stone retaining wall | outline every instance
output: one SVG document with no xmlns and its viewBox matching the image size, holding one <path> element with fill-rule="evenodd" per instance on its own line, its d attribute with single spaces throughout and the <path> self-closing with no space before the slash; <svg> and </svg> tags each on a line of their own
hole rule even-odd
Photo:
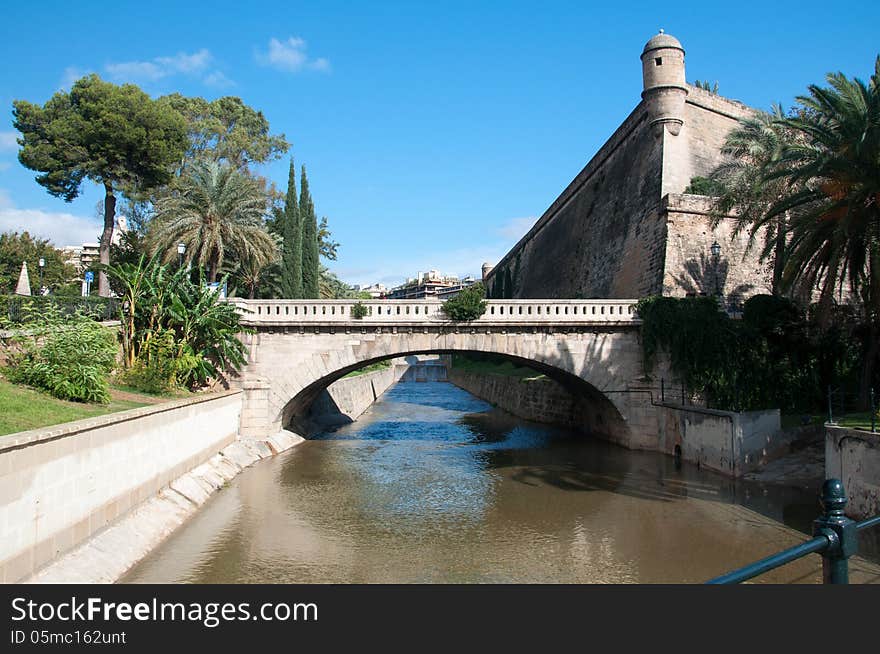
<svg viewBox="0 0 880 654">
<path fill-rule="evenodd" d="M 452 368 L 448 372 L 450 382 L 468 392 L 512 414 L 527 420 L 575 429 L 584 429 L 585 419 L 581 405 L 562 385 L 547 377 L 539 377 L 535 379 L 524 379 L 503 375 L 468 372 Z"/>
<path fill-rule="evenodd" d="M 701 407 L 661 404 L 660 441 L 662 451 L 674 455 L 678 446 L 682 460 L 694 463 L 732 477 L 738 477 L 761 466 L 781 451 L 787 449 L 792 436 L 787 432 L 780 431 L 780 411 L 776 410 L 744 412 L 740 413 L 710 409 Z"/>
<path fill-rule="evenodd" d="M 849 500 L 846 513 L 856 519 L 865 519 L 880 514 L 880 434 L 859 430 L 826 425 L 825 448 L 825 478 L 837 478 L 843 482 Z M 878 529 L 871 530 L 876 535 Z"/>
<path fill-rule="evenodd" d="M 343 378 L 329 385 L 314 402 L 309 412 L 309 419 L 317 425 L 308 430 L 339 424 L 345 424 L 355 420 L 379 397 L 405 374 L 408 365 L 393 365 L 386 369 Z"/>
<path fill-rule="evenodd" d="M 0 580 L 9 583 L 26 578 L 64 552 L 85 541 L 137 506 L 156 495 L 162 489 L 209 460 L 237 439 L 242 397 L 240 391 L 229 391 L 151 406 L 0 437 Z"/>
</svg>

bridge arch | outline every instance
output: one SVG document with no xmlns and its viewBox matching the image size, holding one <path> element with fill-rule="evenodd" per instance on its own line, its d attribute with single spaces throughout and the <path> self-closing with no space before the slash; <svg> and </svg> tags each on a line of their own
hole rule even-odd
<svg viewBox="0 0 880 654">
<path fill-rule="evenodd" d="M 342 367 L 311 383 L 289 400 L 282 410 L 281 423 L 285 426 L 297 419 L 305 416 L 309 408 L 319 395 L 333 383 L 354 371 L 379 362 L 415 355 L 464 353 L 492 354 L 521 366 L 532 368 L 557 382 L 570 393 L 577 403 L 582 421 L 581 428 L 585 431 L 602 435 L 619 434 L 626 429 L 626 423 L 617 406 L 603 393 L 589 382 L 561 368 L 539 361 L 531 360 L 505 353 L 473 350 L 434 350 L 432 351 L 407 351 L 392 355 L 385 355 Z"/>
<path fill-rule="evenodd" d="M 304 411 L 327 386 L 350 372 L 375 362 L 416 354 L 470 352 L 494 354 L 536 369 L 559 382 L 587 405 L 585 430 L 630 447 L 651 448 L 654 444 L 644 440 L 656 435 L 656 429 L 642 421 L 644 404 L 650 405 L 650 396 L 632 391 L 643 375 L 637 324 L 622 328 L 618 325 L 574 329 L 532 328 L 386 328 L 340 329 L 327 326 L 295 330 L 268 328 L 245 337 L 250 351 L 249 363 L 243 372 L 242 386 L 246 392 L 241 432 L 245 436 L 276 433 Z"/>
</svg>

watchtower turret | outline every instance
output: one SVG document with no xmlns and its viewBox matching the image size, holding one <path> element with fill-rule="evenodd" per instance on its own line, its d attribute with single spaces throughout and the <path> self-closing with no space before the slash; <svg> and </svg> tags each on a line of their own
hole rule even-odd
<svg viewBox="0 0 880 654">
<path fill-rule="evenodd" d="M 684 121 L 684 107 L 688 92 L 686 83 L 684 57 L 685 52 L 678 39 L 661 31 L 647 42 L 641 55 L 643 74 L 643 88 L 642 97 L 649 106 L 652 125 L 663 126 L 673 135 L 677 135 Z"/>
</svg>

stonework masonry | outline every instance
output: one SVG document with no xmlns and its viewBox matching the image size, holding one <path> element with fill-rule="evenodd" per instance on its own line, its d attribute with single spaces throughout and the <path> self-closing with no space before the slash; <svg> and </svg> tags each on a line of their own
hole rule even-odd
<svg viewBox="0 0 880 654">
<path fill-rule="evenodd" d="M 684 83 L 683 49 L 672 36 L 650 40 L 643 57 L 645 90 L 642 101 L 522 239 L 485 275 L 490 298 L 583 298 L 642 297 L 659 294 L 684 296 L 689 293 L 714 294 L 717 277 L 721 293 L 735 303 L 769 288 L 770 271 L 758 262 L 758 248 L 749 249 L 747 234 L 732 238 L 731 218 L 725 218 L 717 228 L 711 228 L 706 197 L 682 195 L 693 176 L 707 176 L 722 159 L 720 149 L 728 132 L 753 111 L 747 106 Z M 716 239 L 723 249 L 718 265 L 709 260 L 709 247 Z"/>
<path fill-rule="evenodd" d="M 826 478 L 837 478 L 843 482 L 849 501 L 846 509 L 847 515 L 857 519 L 866 519 L 880 514 L 880 434 L 859 430 L 826 425 L 825 446 L 825 466 Z M 877 539 L 876 529 L 865 532 Z"/>
<path fill-rule="evenodd" d="M 523 379 L 504 375 L 477 373 L 459 370 L 452 368 L 449 372 L 449 381 L 458 387 L 514 415 L 524 419 L 572 429 L 586 430 L 591 413 L 591 407 L 579 402 L 577 397 L 559 383 L 547 377 L 540 377 L 533 379 Z"/>
</svg>

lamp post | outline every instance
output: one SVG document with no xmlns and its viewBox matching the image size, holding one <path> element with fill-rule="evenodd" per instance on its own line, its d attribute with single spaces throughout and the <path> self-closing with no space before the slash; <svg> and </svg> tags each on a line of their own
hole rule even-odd
<svg viewBox="0 0 880 654">
<path fill-rule="evenodd" d="M 721 248 L 720 244 L 719 244 L 716 239 L 710 247 L 713 262 L 715 283 L 715 293 L 717 297 L 722 295 L 720 286 L 718 273 Z"/>
<path fill-rule="evenodd" d="M 179 267 L 182 267 L 184 254 L 186 249 L 185 244 L 181 242 L 177 246 L 177 250 L 179 257 Z"/>
<path fill-rule="evenodd" d="M 43 292 L 43 273 L 45 265 L 45 260 L 42 256 L 38 261 L 39 270 L 40 284 L 40 291 L 39 291 L 42 296 Z"/>
</svg>

